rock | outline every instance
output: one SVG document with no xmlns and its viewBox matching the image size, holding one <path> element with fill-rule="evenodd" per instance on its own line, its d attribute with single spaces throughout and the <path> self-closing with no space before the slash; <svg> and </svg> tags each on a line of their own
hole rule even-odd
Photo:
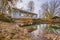
<svg viewBox="0 0 60 40">
<path fill-rule="evenodd" d="M 17 25 L 12 23 L 2 22 L 0 20 L 0 40 L 33 40 L 33 38 L 29 36 L 28 31 L 26 29 L 22 28 Z"/>
<path fill-rule="evenodd" d="M 49 40 L 52 40 L 50 39 L 55 40 L 60 40 L 60 35 L 58 35 L 51 33 L 47 33 L 49 34 L 45 34 L 44 37 Z"/>
</svg>

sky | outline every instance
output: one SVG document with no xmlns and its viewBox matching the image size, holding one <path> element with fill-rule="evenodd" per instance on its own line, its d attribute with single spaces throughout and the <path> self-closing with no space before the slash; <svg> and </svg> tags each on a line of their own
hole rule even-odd
<svg viewBox="0 0 60 40">
<path fill-rule="evenodd" d="M 34 1 L 35 5 L 34 7 L 35 7 L 34 13 L 39 14 L 39 10 L 41 10 L 41 5 L 46 2 L 51 0 L 23 0 L 23 2 L 18 1 L 17 5 L 18 3 L 17 7 L 20 8 L 24 7 L 23 8 L 23 10 L 27 10 L 27 6 L 29 1 Z M 39 15 L 38 16 L 39 18 Z"/>
</svg>

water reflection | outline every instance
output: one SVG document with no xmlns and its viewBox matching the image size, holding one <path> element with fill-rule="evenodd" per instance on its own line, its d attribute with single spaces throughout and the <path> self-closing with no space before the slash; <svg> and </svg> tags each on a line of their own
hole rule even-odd
<svg viewBox="0 0 60 40">
<path fill-rule="evenodd" d="M 54 23 L 54 25 L 50 24 L 39 24 L 41 25 L 37 25 L 37 30 L 34 31 L 30 33 L 31 35 L 34 39 L 35 40 L 45 40 L 45 38 L 43 38 L 44 34 L 48 32 L 50 33 L 59 34 L 60 34 L 60 28 L 56 29 L 58 28 L 54 28 L 54 27 L 58 27 L 59 26 L 60 27 L 59 25 L 55 25 Z M 46 38 L 46 40 L 47 40 L 47 39 Z"/>
<path fill-rule="evenodd" d="M 43 40 L 44 30 L 44 29 L 46 26 L 46 24 L 39 24 L 41 25 L 37 25 L 37 30 L 36 30 L 32 32 L 31 33 L 32 37 L 33 35 L 34 40 Z"/>
</svg>

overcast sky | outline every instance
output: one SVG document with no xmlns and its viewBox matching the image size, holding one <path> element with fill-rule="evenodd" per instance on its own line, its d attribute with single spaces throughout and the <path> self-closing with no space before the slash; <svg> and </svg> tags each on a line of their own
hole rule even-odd
<svg viewBox="0 0 60 40">
<path fill-rule="evenodd" d="M 19 8 L 23 7 L 24 10 L 27 10 L 27 6 L 29 1 L 34 1 L 35 5 L 35 8 L 34 13 L 39 14 L 38 12 L 40 12 L 37 10 L 40 10 L 42 4 L 48 1 L 51 1 L 49 0 L 23 0 L 22 4 L 21 2 L 16 3 L 18 4 L 17 7 Z M 39 15 L 38 14 L 38 16 L 39 16 Z"/>
</svg>

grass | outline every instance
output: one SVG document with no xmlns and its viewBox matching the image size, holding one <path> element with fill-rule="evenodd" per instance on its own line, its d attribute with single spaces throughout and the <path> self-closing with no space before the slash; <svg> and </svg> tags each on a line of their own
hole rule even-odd
<svg viewBox="0 0 60 40">
<path fill-rule="evenodd" d="M 13 22 L 15 21 L 12 21 L 11 17 L 5 14 L 0 14 L 0 21 L 6 22 L 10 22 L 8 23 Z"/>
<path fill-rule="evenodd" d="M 50 25 L 50 27 L 48 28 L 56 30 L 60 30 L 60 27 L 58 27 Z"/>
<path fill-rule="evenodd" d="M 46 32 L 55 33 L 56 32 L 60 30 L 60 28 L 55 26 L 50 25 L 44 29 L 48 31 Z M 56 30 L 57 30 L 57 31 L 56 31 Z M 54 31 L 55 31 L 55 32 L 54 32 Z"/>
</svg>

